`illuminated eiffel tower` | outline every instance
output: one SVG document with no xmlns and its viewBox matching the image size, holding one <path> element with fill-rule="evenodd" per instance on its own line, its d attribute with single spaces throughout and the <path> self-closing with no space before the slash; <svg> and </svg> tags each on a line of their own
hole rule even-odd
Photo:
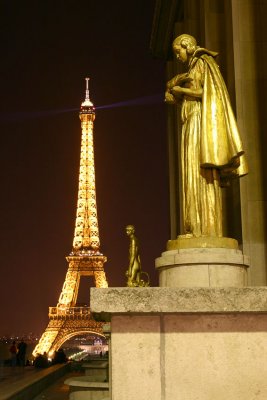
<svg viewBox="0 0 267 400">
<path fill-rule="evenodd" d="M 89 307 L 80 307 L 76 306 L 80 280 L 80 276 L 93 276 L 95 281 L 95 286 L 103 288 L 108 286 L 103 266 L 107 259 L 99 250 L 100 246 L 97 213 L 95 181 L 94 151 L 93 142 L 93 123 L 95 119 L 95 113 L 93 103 L 90 101 L 88 84 L 89 78 L 86 78 L 86 93 L 85 100 L 82 104 L 79 116 L 81 120 L 82 134 L 80 164 L 78 198 L 73 247 L 72 251 L 67 258 L 69 265 L 64 284 L 56 307 L 49 307 L 49 323 L 39 342 L 33 351 L 33 355 L 42 354 L 46 352 L 51 354 L 63 345 L 62 344 L 73 336 L 85 333 L 93 333 L 102 334 L 102 323 L 94 321 L 91 315 Z"/>
</svg>

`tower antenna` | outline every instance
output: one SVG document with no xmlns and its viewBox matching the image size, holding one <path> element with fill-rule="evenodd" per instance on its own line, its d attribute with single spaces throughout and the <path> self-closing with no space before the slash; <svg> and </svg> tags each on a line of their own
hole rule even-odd
<svg viewBox="0 0 267 400">
<path fill-rule="evenodd" d="M 89 92 L 89 82 L 90 78 L 88 76 L 86 79 L 85 77 L 86 83 L 86 92 L 85 101 L 90 101 Z"/>
</svg>

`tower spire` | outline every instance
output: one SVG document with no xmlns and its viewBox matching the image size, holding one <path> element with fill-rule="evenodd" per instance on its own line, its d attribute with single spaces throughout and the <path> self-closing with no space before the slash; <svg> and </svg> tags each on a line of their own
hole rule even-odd
<svg viewBox="0 0 267 400">
<path fill-rule="evenodd" d="M 80 116 L 82 132 L 79 178 L 79 183 L 77 209 L 73 245 L 73 249 L 71 255 L 86 255 L 100 254 L 99 251 L 100 244 L 98 226 L 96 199 L 95 176 L 94 155 L 93 132 L 93 123 L 95 119 L 95 109 L 89 97 L 89 78 L 85 78 L 86 84 L 85 100 L 81 105 Z"/>
<path fill-rule="evenodd" d="M 86 78 L 85 79 L 86 83 L 85 98 L 84 102 L 82 102 L 81 107 L 81 112 L 85 112 L 83 113 L 90 112 L 94 112 L 95 109 L 92 102 L 91 102 L 89 94 L 89 82 L 90 78 L 88 77 Z"/>
</svg>

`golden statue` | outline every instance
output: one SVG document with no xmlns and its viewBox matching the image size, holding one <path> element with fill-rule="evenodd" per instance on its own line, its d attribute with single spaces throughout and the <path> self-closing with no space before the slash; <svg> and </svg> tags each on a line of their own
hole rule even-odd
<svg viewBox="0 0 267 400">
<path fill-rule="evenodd" d="M 139 245 L 138 240 L 135 235 L 135 229 L 133 225 L 126 225 L 126 233 L 130 240 L 129 255 L 129 266 L 126 272 L 127 282 L 127 287 L 135 287 L 140 286 L 142 287 L 149 286 L 149 275 L 145 272 L 142 271 L 141 267 L 141 263 L 139 251 Z M 141 278 L 142 274 L 147 276 L 147 281 L 145 281 Z"/>
<path fill-rule="evenodd" d="M 195 38 L 187 34 L 182 34 L 173 41 L 173 51 L 179 62 L 187 63 L 188 69 L 187 73 L 177 75 L 167 83 L 165 102 L 174 103 L 182 102 L 181 109 L 182 130 L 181 149 L 182 185 L 184 231 L 185 237 L 196 237 L 205 236 L 222 237 L 222 200 L 221 187 L 228 184 L 230 178 L 245 175 L 247 171 L 242 144 L 233 112 L 231 106 L 228 91 L 215 59 L 218 54 L 198 46 Z"/>
</svg>

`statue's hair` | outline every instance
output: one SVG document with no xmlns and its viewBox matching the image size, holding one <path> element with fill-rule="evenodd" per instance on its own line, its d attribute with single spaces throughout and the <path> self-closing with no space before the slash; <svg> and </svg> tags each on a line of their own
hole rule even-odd
<svg viewBox="0 0 267 400">
<path fill-rule="evenodd" d="M 127 225 L 125 229 L 131 229 L 134 233 L 135 231 L 135 229 L 133 225 Z"/>
<path fill-rule="evenodd" d="M 178 44 L 179 44 L 184 48 L 186 48 L 188 54 L 193 54 L 196 49 L 197 45 L 197 43 L 196 39 L 192 36 L 188 34 L 183 34 L 179 36 L 173 41 L 173 47 Z"/>
</svg>

